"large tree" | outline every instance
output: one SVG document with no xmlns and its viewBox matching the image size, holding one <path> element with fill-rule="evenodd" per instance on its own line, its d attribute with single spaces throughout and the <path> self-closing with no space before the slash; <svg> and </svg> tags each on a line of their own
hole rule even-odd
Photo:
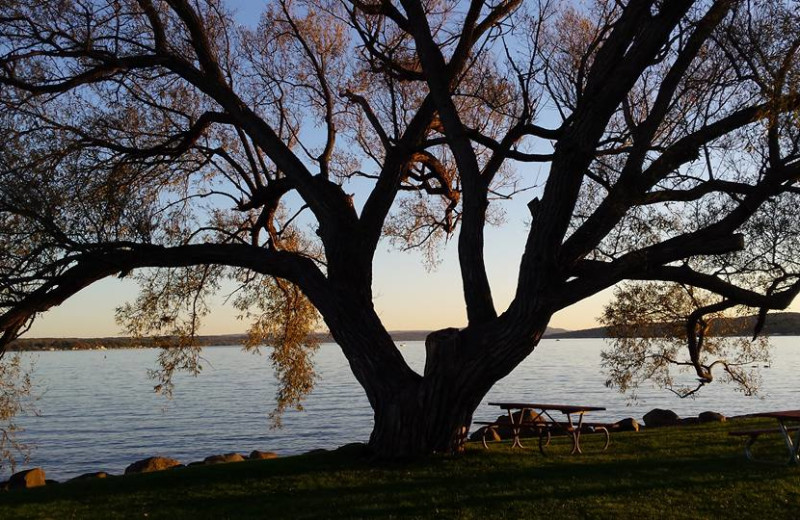
<svg viewBox="0 0 800 520">
<path fill-rule="evenodd" d="M 553 313 L 625 280 L 670 282 L 712 295 L 688 319 L 741 305 L 765 311 L 787 307 L 800 289 L 796 252 L 800 135 L 798 127 L 800 19 L 788 1 L 599 0 L 571 5 L 543 0 L 272 0 L 255 27 L 238 27 L 223 0 L 1 0 L 0 9 L 0 99 L 3 142 L 0 146 L 0 321 L 4 345 L 24 332 L 33 318 L 101 278 L 134 274 L 142 283 L 142 297 L 119 311 L 130 332 L 189 338 L 162 358 L 167 371 L 196 366 L 191 344 L 206 298 L 228 277 L 241 285 L 236 305 L 255 320 L 251 339 L 272 343 L 289 404 L 299 398 L 308 379 L 305 334 L 313 330 L 315 308 L 347 358 L 375 413 L 370 446 L 383 457 L 457 450 L 474 411 L 491 386 L 533 352 Z M 456 235 L 467 327 L 436 331 L 427 338 L 424 374 L 408 367 L 372 305 L 375 250 L 386 236 L 405 247 L 435 248 L 435 242 Z M 503 199 L 529 194 L 530 221 L 514 297 L 506 309 L 496 309 L 484 258 L 484 238 Z M 544 171 L 547 179 L 535 192 L 527 190 Z M 690 325 L 687 347 L 699 349 Z"/>
</svg>

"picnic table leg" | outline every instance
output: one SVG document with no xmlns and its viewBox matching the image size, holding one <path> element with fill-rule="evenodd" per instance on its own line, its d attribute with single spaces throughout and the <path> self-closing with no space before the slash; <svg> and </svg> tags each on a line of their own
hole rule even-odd
<svg viewBox="0 0 800 520">
<path fill-rule="evenodd" d="M 790 433 L 785 425 L 783 420 L 779 420 L 779 427 L 790 455 L 787 464 L 798 464 L 798 448 L 800 448 L 800 430 L 798 430 L 797 437 L 793 443 L 793 441 Z"/>
<path fill-rule="evenodd" d="M 610 436 L 609 429 L 604 426 L 600 426 L 602 427 L 597 427 L 595 428 L 595 432 L 598 430 L 604 431 L 603 432 L 605 436 L 605 443 L 602 449 L 602 451 L 606 451 L 610 444 Z"/>
<path fill-rule="evenodd" d="M 779 419 L 779 426 L 778 431 L 783 437 L 785 443 L 790 453 L 790 458 L 785 461 L 765 459 L 759 458 L 754 455 L 751 449 L 761 435 L 771 432 L 768 430 L 757 430 L 750 432 L 741 432 L 740 434 L 748 436 L 744 446 L 744 454 L 748 460 L 758 463 L 784 465 L 800 463 L 798 456 L 798 446 L 800 446 L 800 434 L 793 442 L 790 431 Z"/>
<path fill-rule="evenodd" d="M 512 443 L 512 449 L 515 447 L 524 448 L 520 441 L 521 426 L 524 414 L 524 408 L 520 412 L 519 419 L 519 423 L 515 422 L 511 407 L 508 410 L 509 419 L 511 427 L 513 440 Z"/>
<path fill-rule="evenodd" d="M 484 427 L 484 428 L 482 436 L 482 442 L 484 449 L 488 449 L 487 439 L 486 438 L 490 428 L 493 432 L 495 427 L 490 425 L 488 425 Z"/>
<path fill-rule="evenodd" d="M 756 441 L 759 435 L 750 435 L 744 446 L 744 451 L 747 459 L 752 461 L 756 460 L 752 453 L 751 448 Z"/>
<path fill-rule="evenodd" d="M 794 449 L 792 453 L 792 462 L 795 464 L 800 464 L 800 455 L 797 454 L 800 450 L 800 429 L 798 429 L 794 440 Z"/>
<path fill-rule="evenodd" d="M 545 447 L 549 446 L 551 439 L 551 435 L 550 428 L 546 426 L 539 429 L 539 450 L 542 455 L 546 455 Z"/>
<path fill-rule="evenodd" d="M 579 418 L 578 422 L 577 427 L 574 425 L 571 414 L 567 414 L 568 423 L 571 430 L 572 438 L 573 442 L 573 446 L 571 454 L 577 453 L 582 454 L 580 446 L 580 435 L 582 427 L 583 418 L 584 416 L 583 412 L 579 412 Z"/>
</svg>

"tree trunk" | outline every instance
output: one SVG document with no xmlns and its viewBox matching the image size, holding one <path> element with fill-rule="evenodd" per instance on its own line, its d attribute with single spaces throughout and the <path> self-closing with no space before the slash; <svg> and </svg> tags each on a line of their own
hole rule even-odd
<svg viewBox="0 0 800 520">
<path fill-rule="evenodd" d="M 379 458 L 388 459 L 423 457 L 435 453 L 455 453 L 463 450 L 463 445 L 475 407 L 463 402 L 443 403 L 438 407 L 421 403 L 409 395 L 403 395 L 389 403 L 382 402 L 375 410 L 375 424 L 370 438 L 369 445 L 374 455 Z"/>
<path fill-rule="evenodd" d="M 456 453 L 462 451 L 475 409 L 495 383 L 512 369 L 497 371 L 487 365 L 485 351 L 465 338 L 457 329 L 446 329 L 430 334 L 426 340 L 426 363 L 424 377 L 415 385 L 402 392 L 375 400 L 374 413 L 375 425 L 368 444 L 378 458 L 398 458 L 426 456 L 435 453 Z"/>
<path fill-rule="evenodd" d="M 526 319 L 514 314 L 505 314 L 485 324 L 460 330 L 451 328 L 433 332 L 426 339 L 426 362 L 423 375 L 419 375 L 408 366 L 368 300 L 353 292 L 351 287 L 340 287 L 333 300 L 316 302 L 322 313 L 335 340 L 342 349 L 356 378 L 363 387 L 374 412 L 374 427 L 368 444 L 376 457 L 389 459 L 426 456 L 435 453 L 454 453 L 462 449 L 475 410 L 495 383 L 510 372 L 533 351 L 549 319 L 549 313 L 539 313 L 539 319 Z"/>
</svg>

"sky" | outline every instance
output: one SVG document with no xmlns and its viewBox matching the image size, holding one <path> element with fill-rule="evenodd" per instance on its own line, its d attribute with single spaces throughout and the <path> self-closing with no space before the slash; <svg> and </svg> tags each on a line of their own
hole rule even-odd
<svg viewBox="0 0 800 520">
<path fill-rule="evenodd" d="M 375 259 L 374 285 L 375 307 L 388 330 L 431 330 L 447 327 L 463 327 L 466 323 L 466 314 L 462 296 L 455 241 L 445 247 L 440 265 L 433 271 L 427 271 L 418 252 L 404 252 L 391 248 L 388 243 L 382 243 Z M 103 337 L 121 335 L 121 330 L 114 320 L 114 309 L 137 296 L 136 284 L 130 280 L 106 279 L 82 291 L 60 306 L 38 317 L 26 337 Z M 524 194 L 518 200 L 504 206 L 507 216 L 504 226 L 488 229 L 486 240 L 486 261 L 496 306 L 501 313 L 512 299 L 527 231 L 526 222 L 529 216 L 525 205 L 532 196 Z M 611 295 L 611 289 L 556 313 L 549 326 L 574 330 L 598 326 L 596 319 Z M 224 334 L 245 332 L 247 324 L 237 319 L 237 312 L 229 305 L 224 304 L 224 296 L 220 295 L 215 302 L 212 314 L 205 319 L 201 334 Z M 265 2 L 258 0 L 226 0 L 237 12 L 237 17 L 241 24 L 254 25 Z M 542 171 L 522 172 L 530 177 L 530 183 L 542 182 Z"/>
<path fill-rule="evenodd" d="M 434 271 L 425 270 L 420 253 L 398 251 L 386 243 L 381 244 L 375 260 L 374 286 L 375 306 L 388 330 L 432 330 L 440 328 L 466 326 L 466 314 L 462 296 L 455 240 L 444 249 L 441 263 Z M 137 288 L 133 280 L 105 279 L 85 289 L 61 305 L 39 316 L 26 337 L 104 337 L 121 335 L 121 328 L 114 320 L 115 308 L 136 298 Z M 507 217 L 505 226 L 488 229 L 486 243 L 486 260 L 497 308 L 502 311 L 512 299 L 525 238 L 528 213 L 525 205 L 530 197 L 523 195 L 519 200 L 506 207 Z M 601 294 L 563 311 L 554 317 L 550 325 L 571 330 L 598 326 L 595 320 L 609 294 Z M 245 332 L 247 324 L 237 319 L 237 311 L 224 303 L 224 294 L 215 300 L 212 314 L 205 319 L 201 334 L 224 334 Z M 226 0 L 236 10 L 239 23 L 255 26 L 265 2 L 258 0 Z M 542 172 L 533 172 L 534 181 Z"/>
<path fill-rule="evenodd" d="M 376 256 L 374 278 L 374 300 L 376 309 L 388 330 L 432 330 L 448 327 L 463 327 L 466 323 L 466 314 L 462 296 L 455 241 L 446 246 L 440 265 L 432 271 L 426 270 L 419 252 L 404 252 L 392 248 L 385 242 L 380 245 Z M 114 318 L 115 308 L 136 298 L 137 288 L 133 281 L 110 278 L 88 287 L 61 305 L 39 316 L 26 337 L 104 337 L 121 335 L 121 331 Z M 508 213 L 506 225 L 488 229 L 486 240 L 486 261 L 497 309 L 503 310 L 512 300 L 526 231 L 524 216 L 512 207 Z M 551 321 L 550 326 L 574 330 L 598 326 L 595 320 L 610 295 L 607 291 L 559 312 Z M 212 314 L 205 319 L 201 334 L 227 334 L 244 332 L 248 324 L 237 319 L 237 311 L 224 303 L 224 295 L 220 294 L 216 299 Z"/>
</svg>

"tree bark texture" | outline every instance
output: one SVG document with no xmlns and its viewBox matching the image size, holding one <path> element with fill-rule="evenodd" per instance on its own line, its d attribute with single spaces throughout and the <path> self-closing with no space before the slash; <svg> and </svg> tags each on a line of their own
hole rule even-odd
<svg viewBox="0 0 800 520">
<path fill-rule="evenodd" d="M 426 361 L 424 374 L 400 382 L 393 372 L 373 365 L 369 373 L 350 363 L 363 385 L 374 409 L 374 426 L 369 442 L 373 454 L 379 458 L 410 458 L 424 456 L 434 453 L 456 453 L 462 450 L 475 410 L 495 383 L 510 372 L 517 365 L 519 356 L 523 357 L 532 351 L 542 333 L 537 332 L 533 338 L 507 338 L 507 345 L 496 344 L 489 350 L 483 341 L 491 335 L 474 336 L 466 329 L 461 331 L 451 328 L 433 332 L 425 339 Z"/>
</svg>

